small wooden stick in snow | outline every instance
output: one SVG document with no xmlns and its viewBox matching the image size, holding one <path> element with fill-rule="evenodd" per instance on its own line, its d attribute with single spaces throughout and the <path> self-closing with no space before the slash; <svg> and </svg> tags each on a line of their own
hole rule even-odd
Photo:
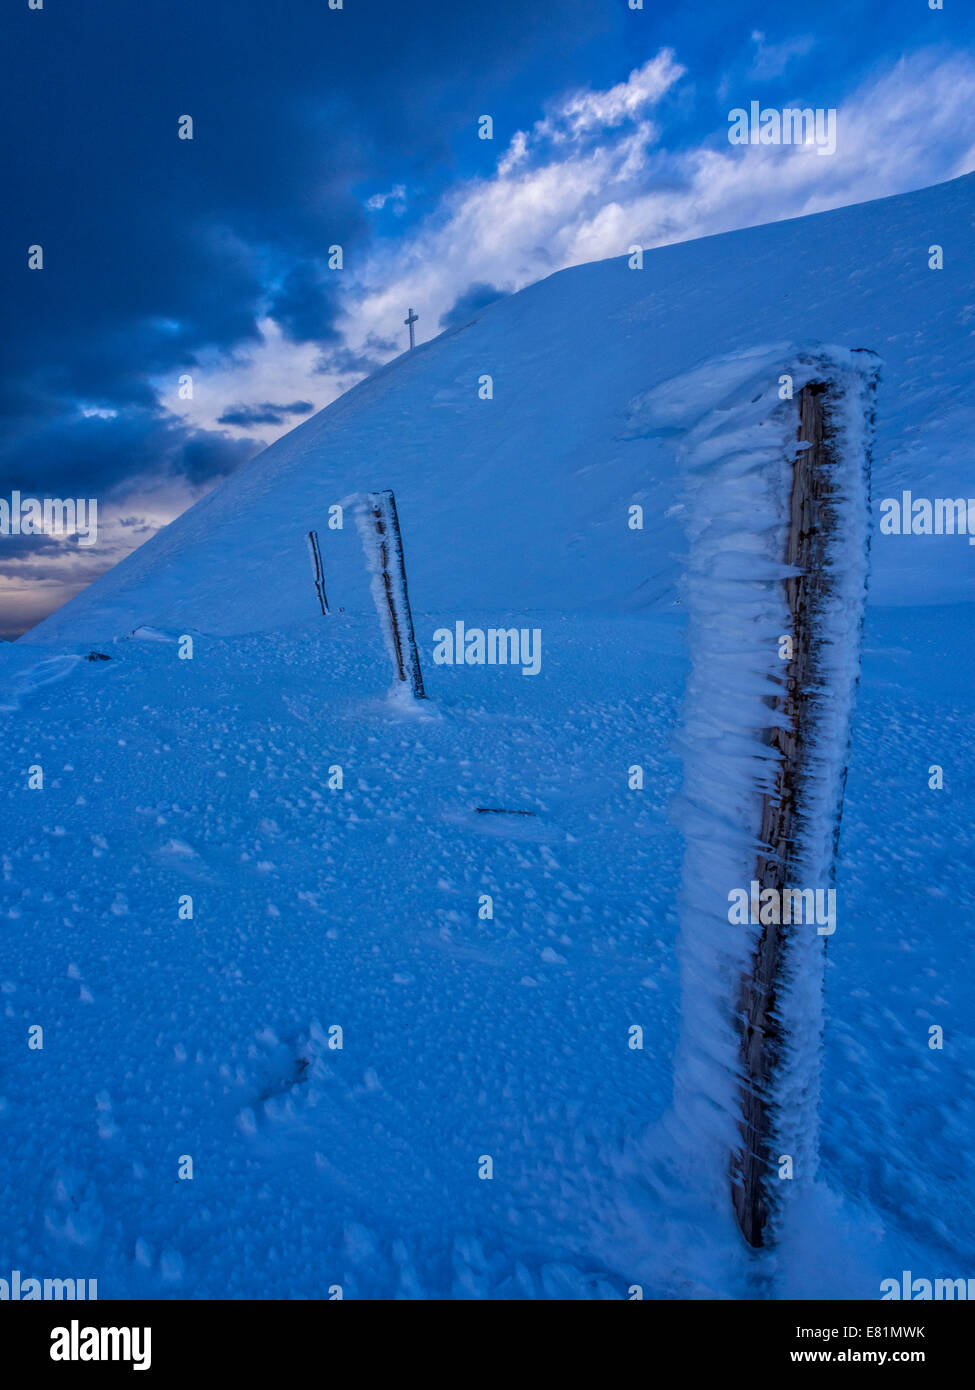
<svg viewBox="0 0 975 1390">
<path fill-rule="evenodd" d="M 312 529 L 307 536 L 316 590 L 320 603 L 322 614 L 327 615 L 329 611 L 324 582 L 323 570 L 318 533 Z"/>
</svg>

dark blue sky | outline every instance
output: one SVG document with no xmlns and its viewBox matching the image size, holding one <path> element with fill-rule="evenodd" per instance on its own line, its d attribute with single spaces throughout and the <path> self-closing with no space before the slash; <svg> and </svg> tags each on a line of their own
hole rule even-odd
<svg viewBox="0 0 975 1390">
<path fill-rule="evenodd" d="M 49 537 L 0 537 L 0 633 L 22 630 L 272 439 L 404 346 L 406 297 L 421 311 L 420 340 L 492 297 L 571 261 L 622 253 L 635 235 L 647 245 L 900 190 L 958 174 L 975 141 L 969 82 L 975 38 L 975 5 L 957 0 L 932 13 L 926 0 L 826 0 L 820 4 L 656 3 L 631 12 L 625 0 L 348 0 L 336 11 L 320 0 L 102 0 L 91 4 L 5 0 L 3 433 L 0 495 L 98 497 L 106 539 L 92 551 Z M 810 162 L 801 186 L 729 161 L 727 110 L 751 100 L 851 109 L 851 140 L 837 161 Z M 575 207 L 542 209 L 538 228 L 508 225 L 491 211 L 490 195 L 566 158 L 597 172 Z M 613 90 L 668 49 L 623 120 L 611 115 Z M 702 160 L 708 150 L 741 182 L 712 200 Z M 579 120 L 572 93 L 611 94 L 595 114 Z M 624 245 L 598 230 L 614 223 L 599 199 L 623 210 Z M 191 409 L 173 393 L 183 372 L 201 388 Z M 502 166 L 520 131 L 530 137 L 510 172 Z M 492 114 L 495 140 L 477 140 L 477 117 Z M 27 247 L 44 245 L 44 270 L 27 269 Z M 328 270 L 328 246 L 343 246 L 343 273 Z M 176 138 L 182 114 L 194 117 L 193 141 Z M 641 170 L 619 167 L 642 141 Z M 387 309 L 384 286 L 404 290 Z"/>
</svg>

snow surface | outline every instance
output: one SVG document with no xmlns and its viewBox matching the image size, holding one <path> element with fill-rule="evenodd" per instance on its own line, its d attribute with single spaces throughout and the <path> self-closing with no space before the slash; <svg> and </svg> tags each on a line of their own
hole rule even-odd
<svg viewBox="0 0 975 1390">
<path fill-rule="evenodd" d="M 0 657 L 2 783 L 0 1272 L 98 1278 L 102 1297 L 345 1297 L 621 1299 L 637 1284 L 646 1297 L 878 1297 L 881 1278 L 975 1274 L 975 1201 L 966 1175 L 975 1123 L 972 897 L 974 550 L 960 537 L 873 537 L 871 585 L 837 870 L 842 919 L 827 954 L 819 1175 L 794 1206 L 779 1250 L 755 1257 L 741 1244 L 723 1185 L 672 1103 L 681 1008 L 676 944 L 685 847 L 678 812 L 689 683 L 687 500 L 679 450 L 730 389 L 719 364 L 750 353 L 754 365 L 824 342 L 882 357 L 872 495 L 960 496 L 972 490 L 975 176 L 916 194 L 652 252 L 639 273 L 617 260 L 559 273 L 398 360 L 285 438 Z M 392 676 L 353 516 L 359 494 L 395 489 L 430 718 L 387 696 Z M 542 670 L 431 663 L 433 631 L 455 623 L 542 629 Z M 319 531 L 331 614 L 320 614 L 305 542 Z M 927 269 L 932 242 L 946 246 L 946 270 Z M 631 503 L 645 506 L 645 530 L 626 528 Z M 328 529 L 328 507 L 346 505 L 344 530 Z M 44 1026 L 44 1051 L 27 1049 L 28 1028 Z M 932 763 L 944 765 L 945 790 L 928 790 Z M 494 376 L 494 400 L 478 400 L 477 380 Z M 631 765 L 644 767 L 644 790 L 627 788 Z M 928 1049 L 931 1025 L 944 1027 L 944 1050 Z M 183 894 L 194 896 L 193 921 L 177 916 Z M 182 1155 L 193 1157 L 193 1180 L 177 1178 Z"/>
</svg>

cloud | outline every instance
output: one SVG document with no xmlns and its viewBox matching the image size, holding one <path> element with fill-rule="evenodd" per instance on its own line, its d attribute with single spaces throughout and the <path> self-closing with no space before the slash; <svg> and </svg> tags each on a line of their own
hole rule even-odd
<svg viewBox="0 0 975 1390">
<path fill-rule="evenodd" d="M 474 282 L 456 299 L 452 307 L 440 317 L 439 326 L 444 329 L 464 323 L 476 316 L 477 312 L 504 297 L 504 292 L 493 285 L 482 282 Z"/>
<path fill-rule="evenodd" d="M 202 376 L 204 389 L 190 406 L 169 393 L 165 402 L 201 429 L 221 419 L 207 399 L 286 399 L 288 390 L 305 394 L 324 405 L 408 344 L 402 321 L 409 303 L 419 312 L 418 337 L 430 337 L 432 326 L 452 327 L 490 301 L 566 266 L 626 253 L 631 245 L 653 246 L 869 200 L 952 177 L 973 167 L 966 114 L 975 103 L 975 59 L 922 50 L 862 84 L 839 105 L 837 154 L 824 159 L 801 147 L 730 146 L 725 120 L 697 143 L 668 147 L 658 123 L 661 102 L 677 94 L 686 73 L 669 50 L 664 50 L 606 91 L 572 92 L 553 102 L 531 129 L 516 132 L 498 154 L 492 174 L 455 183 L 426 218 L 398 239 L 378 247 L 355 275 L 343 271 L 334 307 L 337 342 L 320 351 L 289 342 L 272 319 L 259 323 L 260 343 L 229 355 L 214 353 Z M 786 104 L 815 105 L 814 94 L 797 90 Z"/>
<path fill-rule="evenodd" d="M 289 423 L 286 416 L 309 414 L 315 408 L 310 401 L 296 401 L 289 404 L 276 404 L 268 402 L 253 406 L 237 405 L 227 410 L 217 418 L 219 423 L 234 425 L 244 428 L 250 428 L 256 425 L 265 425 L 280 426 Z"/>
<path fill-rule="evenodd" d="M 392 204 L 392 209 L 397 215 L 401 215 L 405 210 L 406 204 L 406 190 L 404 184 L 398 184 L 386 193 L 378 193 L 367 199 L 365 206 L 369 211 L 382 211 L 388 202 Z"/>
<path fill-rule="evenodd" d="M 407 301 L 416 305 L 423 321 L 454 322 L 454 311 L 474 282 L 514 290 L 565 266 L 625 253 L 632 243 L 648 247 L 867 200 L 951 177 L 972 166 L 965 115 L 975 101 L 975 60 L 920 52 L 859 88 L 839 107 L 837 154 L 826 159 L 800 147 L 731 147 L 724 124 L 702 143 L 668 150 L 646 111 L 679 81 L 682 69 L 664 52 L 609 92 L 565 99 L 529 132 L 518 132 L 500 156 L 493 176 L 468 181 L 452 190 L 426 222 L 370 269 L 367 283 L 341 326 L 346 337 L 396 321 Z M 602 110 L 617 124 L 597 141 L 591 141 L 593 113 Z M 809 94 L 797 92 L 794 104 L 808 104 Z"/>
<path fill-rule="evenodd" d="M 536 144 L 547 137 L 557 144 L 579 141 L 581 137 L 595 133 L 599 136 L 641 116 L 647 108 L 657 104 L 685 72 L 670 49 L 665 48 L 641 67 L 633 70 L 627 79 L 604 91 L 582 90 L 571 92 L 555 103 L 549 115 L 535 126 L 531 142 Z"/>
<path fill-rule="evenodd" d="M 368 341 L 351 348 L 338 339 L 324 347 L 316 340 L 294 341 L 270 315 L 259 319 L 256 341 L 229 352 L 213 346 L 198 351 L 192 374 L 192 399 L 181 398 L 179 374 L 175 373 L 153 379 L 162 407 L 188 429 L 225 431 L 232 439 L 256 441 L 259 428 L 261 441 L 269 443 L 294 422 L 263 427 L 252 423 L 245 426 L 227 420 L 228 402 L 271 401 L 310 399 L 321 408 L 391 356 L 396 346 L 390 342 L 375 350 Z"/>
<path fill-rule="evenodd" d="M 258 442 L 221 431 L 202 430 L 156 405 L 126 408 L 110 419 L 99 416 L 80 417 L 70 408 L 52 409 L 42 425 L 8 444 L 0 466 L 0 495 L 8 495 L 13 488 L 32 496 L 68 496 L 120 500 L 136 491 L 140 494 L 176 479 L 193 489 L 209 486 L 232 472 L 256 452 Z"/>
<path fill-rule="evenodd" d="M 806 34 L 777 43 L 768 43 L 764 32 L 755 30 L 751 36 L 754 52 L 748 72 L 748 77 L 758 81 L 773 79 L 782 75 L 793 59 L 808 55 L 816 45 L 813 36 Z"/>
<path fill-rule="evenodd" d="M 335 321 L 339 296 L 339 282 L 336 273 L 317 262 L 307 261 L 294 267 L 286 273 L 279 288 L 271 296 L 268 312 L 289 338 L 298 343 L 335 341 L 338 337 Z"/>
</svg>

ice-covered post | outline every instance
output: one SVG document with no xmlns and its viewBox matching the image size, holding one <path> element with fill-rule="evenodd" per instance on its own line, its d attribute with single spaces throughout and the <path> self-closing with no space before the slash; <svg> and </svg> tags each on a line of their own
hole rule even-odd
<svg viewBox="0 0 975 1390">
<path fill-rule="evenodd" d="M 319 600 L 322 614 L 327 616 L 329 609 L 324 584 L 324 575 L 318 533 L 312 530 L 307 533 L 307 538 L 315 586 Z"/>
<path fill-rule="evenodd" d="M 842 537 L 833 499 L 844 460 L 834 457 L 826 421 L 830 387 L 823 381 L 807 383 L 799 393 L 798 449 L 794 459 L 784 560 L 792 571 L 783 581 L 791 626 L 792 658 L 774 705 L 781 718 L 768 729 L 767 741 L 777 755 L 772 784 L 763 795 L 758 857 L 750 889 L 759 908 L 768 889 L 776 895 L 763 901 L 783 903 L 791 885 L 801 884 L 802 819 L 813 812 L 808 764 L 817 756 L 817 739 L 822 738 L 823 695 L 830 690 L 830 673 L 823 649 L 825 611 L 835 598 L 833 572 L 842 561 L 843 544 L 862 543 L 859 536 Z M 752 1246 L 765 1245 L 772 1198 L 769 1188 L 778 1159 L 773 1109 L 776 1073 L 787 1039 L 788 1020 L 776 1009 L 787 988 L 786 971 L 792 926 L 775 920 L 762 925 L 749 969 L 742 979 L 739 1015 L 741 1022 L 740 1146 L 732 1159 L 732 1197 L 741 1231 Z M 831 809 L 836 832 L 841 805 Z M 845 757 L 840 782 L 845 778 Z"/>
<path fill-rule="evenodd" d="M 742 1235 L 754 1248 L 774 1243 L 786 1218 L 786 1198 L 805 1189 L 815 1175 L 825 948 L 838 922 L 833 874 L 859 665 L 868 558 L 869 462 L 877 359 L 870 353 L 818 346 L 795 354 L 785 374 L 779 349 L 755 349 L 717 360 L 656 391 L 649 402 L 660 426 L 686 428 L 680 459 L 689 476 L 683 516 L 691 542 L 684 588 L 691 664 L 681 737 L 686 772 L 678 813 L 686 843 L 681 895 L 682 1024 L 675 1073 L 675 1111 L 681 1133 L 699 1158 L 706 1153 L 712 1200 L 730 1202 Z M 695 417 L 695 405 L 708 383 L 719 383 L 716 409 Z"/>
<path fill-rule="evenodd" d="M 394 658 L 398 680 L 407 683 L 414 698 L 426 699 L 409 601 L 401 532 L 394 494 L 390 489 L 368 495 L 368 503 L 377 540 L 378 590 L 374 587 L 376 600 Z"/>
</svg>

